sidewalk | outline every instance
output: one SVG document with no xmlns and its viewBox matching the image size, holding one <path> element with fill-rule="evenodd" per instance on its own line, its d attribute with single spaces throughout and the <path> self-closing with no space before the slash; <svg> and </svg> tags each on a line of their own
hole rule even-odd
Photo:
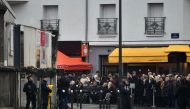
<svg viewBox="0 0 190 109">
<path fill-rule="evenodd" d="M 99 109 L 99 105 L 97 104 L 82 104 L 82 109 Z M 173 109 L 171 108 L 165 108 L 155 107 L 156 108 L 148 107 L 143 107 L 145 106 L 140 107 L 142 106 L 138 107 L 140 106 L 133 108 L 135 109 Z M 80 109 L 80 104 L 77 108 L 77 104 L 74 104 L 73 107 L 73 109 Z M 111 108 L 109 109 L 117 109 L 117 105 L 112 105 L 110 106 Z M 70 104 L 69 105 L 70 107 Z"/>
</svg>

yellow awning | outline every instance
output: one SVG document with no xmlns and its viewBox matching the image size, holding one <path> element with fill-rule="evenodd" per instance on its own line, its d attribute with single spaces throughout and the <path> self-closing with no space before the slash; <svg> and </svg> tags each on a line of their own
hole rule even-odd
<svg viewBox="0 0 190 109">
<path fill-rule="evenodd" d="M 160 47 L 158 48 L 122 48 L 122 62 L 125 63 L 145 63 L 162 62 L 168 62 L 168 53 L 165 52 L 165 51 L 167 47 Z M 111 63 L 118 63 L 119 58 L 117 57 L 119 57 L 118 54 L 119 56 L 118 50 L 120 49 L 116 48 L 109 56 L 108 59 L 110 64 Z"/>
<path fill-rule="evenodd" d="M 166 50 L 166 52 L 170 53 L 173 52 L 185 52 L 187 57 L 186 58 L 186 62 L 190 62 L 190 49 L 189 45 L 169 45 L 169 46 Z"/>
<path fill-rule="evenodd" d="M 187 58 L 186 58 L 188 63 L 190 63 L 190 53 L 186 53 Z"/>
<path fill-rule="evenodd" d="M 166 50 L 166 52 L 170 52 L 168 53 L 173 52 L 181 52 L 190 53 L 190 50 L 189 45 L 169 45 L 169 46 Z"/>
<path fill-rule="evenodd" d="M 189 45 L 169 45 L 169 47 L 147 48 L 122 48 L 122 62 L 125 63 L 146 63 L 163 62 L 168 62 L 168 54 L 172 52 L 185 52 L 187 57 L 187 62 L 190 62 L 190 49 Z M 109 63 L 117 63 L 119 62 L 119 58 L 118 48 L 117 48 L 109 55 L 108 59 Z"/>
</svg>

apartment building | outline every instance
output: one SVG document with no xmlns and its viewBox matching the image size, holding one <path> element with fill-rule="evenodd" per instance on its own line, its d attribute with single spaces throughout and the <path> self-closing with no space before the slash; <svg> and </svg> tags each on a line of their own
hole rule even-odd
<svg viewBox="0 0 190 109">
<path fill-rule="evenodd" d="M 112 62 L 108 62 L 109 55 L 118 57 L 118 54 L 111 54 L 117 49 L 114 49 L 118 46 L 119 20 L 119 0 L 79 0 L 75 1 L 69 0 L 7 0 L 10 4 L 16 14 L 16 23 L 28 25 L 52 31 L 57 32 L 56 39 L 59 35 L 59 41 L 65 41 L 69 42 L 76 41 L 80 41 L 89 45 L 88 50 L 89 55 L 84 59 L 93 65 L 93 68 L 91 72 L 100 71 L 104 74 L 113 73 L 117 73 L 118 69 L 118 61 Z M 158 55 L 164 56 L 164 59 L 159 61 L 159 59 L 153 58 L 152 60 L 140 61 L 123 61 L 124 73 L 134 70 L 141 72 L 147 72 L 148 70 L 159 73 L 188 72 L 188 67 L 190 36 L 189 26 L 188 24 L 190 16 L 189 12 L 190 4 L 190 0 L 122 0 L 122 43 L 124 48 L 137 48 L 133 50 L 142 52 L 133 52 L 127 49 L 126 53 L 129 52 L 133 54 L 129 57 L 136 57 L 134 54 L 139 54 L 138 58 L 141 53 L 149 53 L 146 51 L 164 51 Z M 147 54 L 144 54 L 144 57 L 151 57 Z M 163 50 L 156 49 L 162 47 L 165 49 Z M 142 50 L 139 48 L 147 48 L 146 50 Z M 155 53 L 152 57 L 158 57 Z M 182 48 L 185 50 L 178 50 Z"/>
</svg>

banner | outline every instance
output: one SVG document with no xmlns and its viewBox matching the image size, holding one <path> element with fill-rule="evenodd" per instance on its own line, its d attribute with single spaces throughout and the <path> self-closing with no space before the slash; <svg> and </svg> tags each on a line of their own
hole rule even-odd
<svg viewBox="0 0 190 109">
<path fill-rule="evenodd" d="M 45 45 L 45 32 L 43 31 L 41 31 L 41 47 L 44 47 Z"/>
<path fill-rule="evenodd" d="M 49 38 L 51 34 L 49 32 L 45 32 L 45 47 L 49 47 Z"/>
<path fill-rule="evenodd" d="M 40 57 L 41 55 L 41 60 L 40 64 L 46 64 L 46 51 L 45 47 L 42 47 L 41 49 L 41 53 Z"/>
</svg>

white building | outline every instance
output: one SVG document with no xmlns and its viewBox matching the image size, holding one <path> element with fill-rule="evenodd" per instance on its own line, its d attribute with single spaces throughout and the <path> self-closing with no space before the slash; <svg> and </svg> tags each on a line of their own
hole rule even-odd
<svg viewBox="0 0 190 109">
<path fill-rule="evenodd" d="M 20 24 L 29 25 L 38 28 L 44 26 L 43 22 L 47 21 L 43 19 L 47 19 L 49 23 L 53 24 L 55 23 L 57 25 L 45 25 L 45 27 L 48 31 L 49 27 L 51 30 L 58 25 L 58 29 L 57 27 L 59 37 L 59 41 L 81 41 L 89 44 L 89 56 L 88 61 L 93 64 L 93 72 L 99 70 L 104 73 L 108 73 L 117 72 L 117 64 L 109 64 L 107 59 L 112 50 L 118 45 L 119 19 L 119 8 L 118 4 L 119 0 L 52 0 L 8 0 L 16 14 L 16 23 Z M 190 27 L 189 23 L 190 13 L 190 0 L 122 0 L 122 29 L 123 47 L 166 47 L 172 44 L 176 45 L 180 44 L 190 45 L 190 33 L 189 29 Z M 160 64 L 162 63 L 139 64 L 137 61 L 137 64 L 125 64 L 124 71 L 134 70 L 141 69 L 144 71 L 148 69 L 157 72 L 164 72 L 168 73 L 175 72 L 183 72 L 184 66 L 179 64 L 172 63 L 168 63 Z M 182 69 L 181 71 L 176 69 Z M 187 63 L 184 65 L 187 66 Z"/>
</svg>

